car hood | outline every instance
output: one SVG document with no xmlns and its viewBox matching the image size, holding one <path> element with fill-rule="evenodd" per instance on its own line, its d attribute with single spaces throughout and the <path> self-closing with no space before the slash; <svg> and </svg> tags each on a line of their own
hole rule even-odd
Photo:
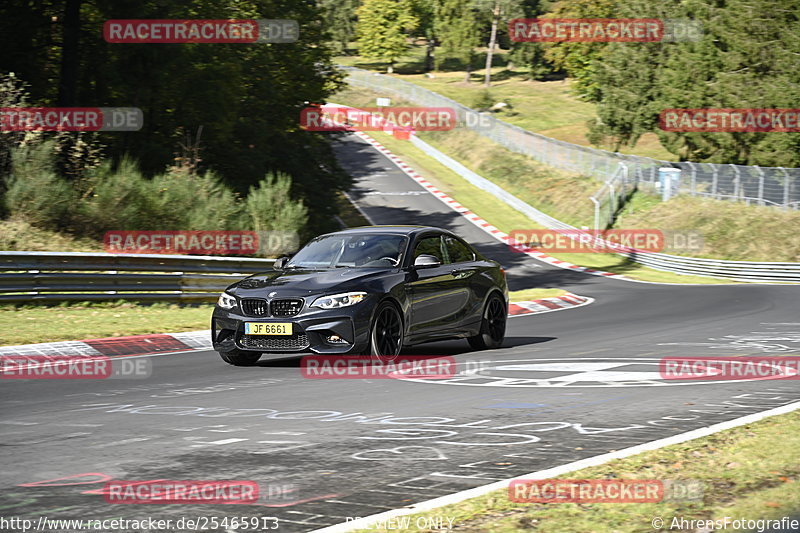
<svg viewBox="0 0 800 533">
<path fill-rule="evenodd" d="M 294 296 L 304 296 L 310 294 L 365 289 L 364 285 L 371 280 L 385 275 L 392 271 L 384 269 L 361 269 L 342 268 L 327 270 L 291 270 L 267 272 L 250 276 L 231 286 L 228 290 L 238 296 L 256 297 L 263 296 L 273 297 Z"/>
</svg>

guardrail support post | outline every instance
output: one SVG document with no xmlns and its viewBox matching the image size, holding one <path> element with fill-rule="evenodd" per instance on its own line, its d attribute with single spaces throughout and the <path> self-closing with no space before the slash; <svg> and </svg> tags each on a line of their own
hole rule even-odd
<svg viewBox="0 0 800 533">
<path fill-rule="evenodd" d="M 712 182 L 712 187 L 711 196 L 716 198 L 718 187 L 718 178 L 719 170 L 716 164 L 712 164 L 713 171 Z"/>
<path fill-rule="evenodd" d="M 792 181 L 788 172 L 784 167 L 777 167 L 782 170 L 786 178 L 784 185 L 783 200 L 783 209 L 788 211 L 789 207 L 789 199 L 790 181 Z"/>
<path fill-rule="evenodd" d="M 730 164 L 733 170 L 735 175 L 734 182 L 734 201 L 741 200 L 743 196 L 742 192 L 743 186 L 742 188 L 740 173 L 736 164 Z"/>
<path fill-rule="evenodd" d="M 690 193 L 692 197 L 696 196 L 696 182 L 697 172 L 695 167 L 692 162 L 685 162 L 690 166 L 691 172 L 691 178 Z"/>
</svg>

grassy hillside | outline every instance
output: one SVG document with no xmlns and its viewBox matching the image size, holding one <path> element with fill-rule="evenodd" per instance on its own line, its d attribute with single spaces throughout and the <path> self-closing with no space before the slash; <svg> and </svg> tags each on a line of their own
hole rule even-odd
<svg viewBox="0 0 800 533">
<path fill-rule="evenodd" d="M 613 146 L 593 145 L 586 139 L 587 121 L 595 116 L 595 104 L 580 100 L 571 93 L 569 80 L 541 81 L 531 81 L 525 72 L 508 65 L 505 51 L 500 51 L 495 57 L 494 65 L 499 65 L 492 69 L 492 85 L 488 92 L 494 102 L 505 102 L 510 106 L 497 114 L 498 118 L 528 130 L 571 143 L 605 149 L 613 149 Z M 412 46 L 407 55 L 399 60 L 394 76 L 438 93 L 469 107 L 474 107 L 485 91 L 483 84 L 484 69 L 473 72 L 470 83 L 464 83 L 465 72 L 454 70 L 436 71 L 429 75 L 423 73 L 424 46 Z M 675 156 L 664 149 L 654 134 L 647 134 L 642 137 L 634 147 L 622 147 L 620 152 L 666 160 L 675 160 Z M 358 56 L 342 56 L 335 58 L 339 64 L 380 71 L 383 66 L 364 60 Z"/>
<path fill-rule="evenodd" d="M 766 261 L 800 261 L 800 235 L 795 229 L 800 226 L 800 212 L 681 196 L 666 203 L 648 192 L 642 191 L 636 193 L 617 221 L 616 227 L 631 229 L 692 230 L 699 232 L 704 236 L 704 249 L 685 253 L 692 256 L 737 260 Z M 514 153 L 468 130 L 458 129 L 445 132 L 421 132 L 420 137 L 474 171 L 551 216 L 575 226 L 591 226 L 593 222 L 593 207 L 589 198 L 601 185 L 597 180 L 548 167 L 528 157 Z M 357 106 L 371 106 L 380 94 L 358 88 L 340 92 L 333 100 L 339 103 Z M 596 268 L 610 265 L 598 264 L 597 254 L 571 254 L 566 260 Z M 415 150 L 404 141 L 388 141 L 399 156 L 416 154 Z M 476 199 L 472 205 L 468 200 L 458 200 L 470 207 L 481 205 L 481 199 Z M 513 229 L 533 228 L 529 220 L 526 225 L 513 225 Z"/>
</svg>

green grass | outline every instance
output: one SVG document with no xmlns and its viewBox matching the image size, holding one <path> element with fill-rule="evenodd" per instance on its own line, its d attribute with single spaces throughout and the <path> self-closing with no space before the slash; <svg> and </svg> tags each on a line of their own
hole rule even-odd
<svg viewBox="0 0 800 533">
<path fill-rule="evenodd" d="M 532 81 L 524 70 L 509 69 L 505 51 L 501 50 L 495 56 L 490 94 L 494 102 L 505 102 L 510 106 L 495 114 L 497 118 L 531 131 L 574 144 L 610 150 L 616 148 L 609 145 L 593 145 L 585 138 L 588 131 L 587 122 L 596 116 L 595 105 L 577 98 L 572 91 L 570 79 L 550 81 Z M 484 70 L 483 54 L 475 61 L 479 68 L 472 73 L 470 84 L 465 82 L 465 71 L 446 68 L 427 75 L 423 73 L 424 57 L 424 45 L 413 45 L 395 67 L 394 76 L 445 96 L 471 108 L 486 88 L 483 86 Z M 662 146 L 655 134 L 646 134 L 632 147 L 621 147 L 620 152 L 666 160 L 678 160 Z M 385 65 L 365 60 L 356 55 L 338 56 L 336 62 L 343 65 L 384 72 Z"/>
<path fill-rule="evenodd" d="M 84 302 L 54 306 L 0 306 L 0 345 L 9 345 L 159 333 L 188 331 L 209 329 L 213 304 L 185 305 L 158 303 L 148 305 L 122 302 L 96 303 Z"/>
<path fill-rule="evenodd" d="M 0 220 L 0 250 L 9 251 L 53 251 L 76 252 L 103 252 L 102 242 L 87 238 L 80 238 L 67 234 L 37 228 L 24 221 L 14 220 Z"/>
<path fill-rule="evenodd" d="M 568 293 L 567 291 L 555 288 L 541 289 L 535 288 L 537 289 L 527 289 L 516 291 L 510 291 L 509 296 L 511 302 L 527 301 L 545 298 L 552 298 L 562 296 Z"/>
<path fill-rule="evenodd" d="M 407 141 L 397 139 L 382 132 L 369 132 L 369 134 L 394 153 L 441 190 L 502 231 L 508 233 L 513 229 L 537 229 L 541 228 L 524 215 L 503 203 L 492 199 L 487 200 L 487 193 L 472 185 L 457 174 L 420 150 Z M 614 254 L 590 254 L 552 254 L 557 258 L 587 267 L 618 273 L 634 279 L 657 282 L 710 284 L 729 283 L 728 281 L 696 276 L 687 276 L 655 270 L 640 266 Z"/>
<path fill-rule="evenodd" d="M 619 215 L 615 227 L 622 229 L 652 228 L 666 230 L 691 230 L 704 236 L 704 249 L 668 252 L 692 256 L 723 259 L 759 261 L 800 261 L 800 233 L 794 229 L 800 226 L 800 211 L 783 211 L 778 209 L 681 196 L 665 203 L 651 193 L 639 190 Z M 478 137 L 474 132 L 459 129 L 447 132 L 422 132 L 420 137 L 451 157 L 523 200 L 551 216 L 577 227 L 593 225 L 593 207 L 588 198 L 600 188 L 597 180 L 556 170 L 527 157 L 511 152 L 492 142 Z M 431 160 L 431 173 L 443 175 L 442 181 L 452 184 L 454 192 L 458 192 L 456 181 L 467 182 L 406 142 L 390 138 L 374 131 L 376 138 L 387 139 L 386 144 L 419 165 Z M 571 254 L 561 258 L 581 265 L 624 273 L 631 270 L 619 257 L 599 254 Z M 346 90 L 334 96 L 333 101 L 359 107 L 374 105 L 375 92 Z M 671 274 L 659 274 L 646 278 L 650 281 L 677 281 Z M 535 228 L 525 216 L 523 225 L 512 225 L 512 229 Z M 461 202 L 470 207 L 482 204 L 479 197 L 476 202 L 466 199 Z M 494 224 L 502 229 L 503 221 Z M 444 176 L 455 176 L 455 181 Z"/>
<path fill-rule="evenodd" d="M 770 207 L 752 206 L 716 200 L 681 196 L 664 203 L 646 196 L 641 202 L 637 197 L 626 207 L 617 222 L 617 226 L 633 228 L 640 227 L 669 228 L 675 230 L 695 230 L 703 235 L 704 249 L 687 255 L 712 258 L 717 257 L 753 261 L 777 261 L 800 262 L 800 210 L 785 211 Z"/>
<path fill-rule="evenodd" d="M 667 527 L 655 530 L 651 525 L 654 517 L 661 517 L 668 526 L 674 516 L 689 519 L 719 519 L 726 516 L 748 519 L 778 519 L 783 516 L 796 516 L 800 505 L 800 492 L 797 488 L 800 472 L 797 460 L 800 455 L 800 412 L 796 411 L 698 439 L 563 475 L 560 479 L 617 479 L 697 480 L 703 483 L 703 500 L 695 502 L 669 502 L 642 504 L 539 504 L 510 502 L 505 489 L 459 503 L 411 516 L 411 525 L 418 516 L 433 516 L 453 518 L 458 531 L 472 533 L 505 533 L 534 530 L 538 533 L 584 532 L 607 533 L 640 533 L 646 531 L 669 531 Z M 419 531 L 414 528 L 391 531 Z M 370 531 L 387 531 L 378 527 Z"/>
</svg>

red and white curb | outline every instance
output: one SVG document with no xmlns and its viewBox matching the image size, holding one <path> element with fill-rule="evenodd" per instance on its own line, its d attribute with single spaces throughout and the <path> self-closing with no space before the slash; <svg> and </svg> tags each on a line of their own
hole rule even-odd
<svg viewBox="0 0 800 533">
<path fill-rule="evenodd" d="M 211 335 L 210 330 L 177 333 L 142 335 L 106 338 L 77 341 L 68 341 L 10 346 L 0 346 L 0 356 L 56 355 L 69 356 L 129 356 L 159 354 L 211 349 Z"/>
<path fill-rule="evenodd" d="M 561 296 L 538 299 L 530 301 L 512 302 L 509 305 L 509 317 L 524 316 L 528 315 L 562 310 L 587 305 L 593 302 L 593 298 L 581 296 L 569 292 Z"/>
<path fill-rule="evenodd" d="M 432 184 L 377 141 L 364 133 L 359 131 L 354 134 L 377 149 L 396 165 L 407 175 L 425 188 L 444 203 L 481 229 L 504 244 L 509 244 L 510 240 L 509 236 L 457 202 Z M 526 247 L 517 246 L 517 250 L 524 254 L 551 265 L 561 268 L 598 276 L 629 280 L 622 275 L 615 273 L 593 269 L 577 265 L 561 260 L 539 251 Z"/>
<path fill-rule="evenodd" d="M 187 332 L 116 337 L 76 341 L 67 341 L 10 346 L 0 346 L 0 356 L 31 356 L 50 355 L 73 356 L 119 356 L 117 357 L 176 353 L 189 351 L 212 350 L 210 329 Z M 568 293 L 566 295 L 535 300 L 509 303 L 509 316 L 514 317 L 554 311 L 586 305 L 595 301 L 591 298 Z"/>
</svg>

